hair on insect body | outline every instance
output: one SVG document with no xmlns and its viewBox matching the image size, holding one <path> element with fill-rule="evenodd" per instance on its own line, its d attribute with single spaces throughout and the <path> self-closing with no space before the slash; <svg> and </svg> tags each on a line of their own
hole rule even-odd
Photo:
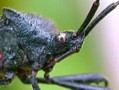
<svg viewBox="0 0 119 90">
<path fill-rule="evenodd" d="M 31 84 L 33 88 L 33 90 L 40 90 L 40 85 L 39 87 L 38 83 L 53 84 L 54 84 L 75 90 L 109 90 L 108 86 L 108 82 L 106 78 L 101 74 L 97 74 L 93 73 L 76 75 L 69 76 L 53 77 L 52 78 L 49 76 L 49 72 L 51 72 L 56 63 L 61 61 L 66 57 L 77 52 L 79 52 L 83 44 L 85 38 L 89 33 L 98 23 L 101 20 L 119 4 L 119 1 L 116 2 L 111 4 L 100 13 L 97 17 L 92 20 L 93 17 L 97 10 L 99 6 L 99 0 L 96 0 L 93 4 L 86 18 L 83 23 L 77 31 L 71 31 L 59 32 L 56 28 L 52 22 L 43 17 L 34 15 L 32 14 L 23 13 L 12 9 L 6 8 L 3 9 L 3 14 L 1 18 L 0 19 L 0 85 L 5 85 L 11 83 L 12 80 L 15 75 L 18 76 L 21 81 L 26 84 Z M 37 78 L 36 76 L 38 71 L 42 70 L 45 72 L 44 77 L 45 78 Z M 93 83 L 99 83 L 104 81 L 105 85 L 103 86 L 97 85 L 95 86 L 90 84 Z"/>
</svg>

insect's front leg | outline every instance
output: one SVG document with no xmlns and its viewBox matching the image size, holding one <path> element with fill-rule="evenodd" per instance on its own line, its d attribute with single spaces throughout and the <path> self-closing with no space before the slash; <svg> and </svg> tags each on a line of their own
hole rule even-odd
<svg viewBox="0 0 119 90">
<path fill-rule="evenodd" d="M 34 71 L 35 70 L 25 72 L 24 70 L 20 70 L 16 75 L 18 76 L 21 81 L 25 84 L 32 84 L 33 90 L 40 90 L 40 89 L 37 82 L 36 73 L 38 72 Z M 30 76 L 30 77 L 29 78 L 29 76 Z"/>
<path fill-rule="evenodd" d="M 39 88 L 37 80 L 36 75 L 37 72 L 33 70 L 32 71 L 31 81 L 33 89 L 34 90 L 40 90 L 40 88 Z"/>
<path fill-rule="evenodd" d="M 83 74 L 79 75 L 65 76 L 52 78 L 48 77 L 48 80 L 46 76 L 46 79 L 43 81 L 47 81 L 44 83 L 48 83 L 49 80 L 50 82 L 50 83 L 65 87 L 73 89 L 82 90 L 109 90 L 107 86 L 108 86 L 108 82 L 107 80 L 103 75 L 99 74 L 95 74 L 91 73 L 92 74 Z M 56 63 L 55 60 L 53 61 L 47 65 L 46 65 L 45 69 L 47 69 L 54 65 Z M 63 57 L 65 57 L 65 55 L 69 55 L 69 53 L 66 53 L 66 54 L 56 58 L 56 61 L 58 61 L 62 60 Z M 100 86 L 101 85 L 98 85 L 100 82 L 104 82 L 104 85 Z M 40 82 L 43 80 L 39 78 L 38 77 L 37 81 Z M 95 84 L 94 83 L 97 84 L 97 85 L 94 86 L 90 84 L 93 84 L 91 83 Z M 48 74 L 46 71 L 45 75 L 47 76 Z"/>
<path fill-rule="evenodd" d="M 82 75 L 77 75 L 67 76 L 63 76 L 57 77 L 49 78 L 50 82 L 49 84 L 54 84 L 68 88 L 75 90 L 109 90 L 108 86 L 107 88 L 108 84 L 107 80 L 103 75 L 99 74 L 80 74 Z M 41 78 L 37 78 L 38 84 L 39 82 L 42 83 L 48 83 L 46 79 Z M 98 85 L 100 82 L 104 82 L 106 84 L 104 86 L 100 85 Z M 96 83 L 97 85 L 91 85 L 91 83 Z"/>
<path fill-rule="evenodd" d="M 104 82 L 104 87 L 108 86 L 108 81 L 106 77 L 101 74 L 91 73 L 87 74 L 82 74 L 78 75 L 66 76 L 56 77 L 57 80 L 64 81 L 71 82 L 74 81 L 72 82 L 77 83 L 86 84 L 97 83 L 97 84 L 101 82 Z"/>
<path fill-rule="evenodd" d="M 60 80 L 61 78 L 60 76 L 60 79 L 56 78 L 52 78 L 51 80 L 53 85 L 54 84 L 68 88 L 75 90 L 111 90 L 106 86 L 102 87 L 104 86 L 97 86 L 84 83 L 79 83 L 74 81 L 76 80 L 68 81 L 67 80 L 65 81 Z M 75 79 L 75 76 L 71 76 L 74 77 Z M 79 76 L 80 76 L 80 75 L 79 74 Z"/>
<path fill-rule="evenodd" d="M 43 78 L 36 78 L 38 83 L 51 84 L 55 84 L 60 86 L 75 90 L 109 90 L 108 85 L 107 79 L 102 75 L 100 74 L 82 74 L 78 75 L 64 76 L 57 77 L 53 77 L 51 78 L 50 76 L 47 82 L 47 79 Z M 31 84 L 31 79 L 26 76 L 21 76 L 20 78 L 23 83 L 27 84 Z M 104 82 L 105 84 L 104 86 L 100 85 L 102 86 L 98 85 L 99 82 L 100 84 L 100 82 Z M 91 85 L 91 83 L 97 83 L 97 84 L 97 85 Z M 49 81 L 51 82 L 49 83 L 48 81 Z M 34 84 L 35 88 L 36 88 L 36 87 Z M 33 89 L 36 90 L 38 89 Z"/>
</svg>

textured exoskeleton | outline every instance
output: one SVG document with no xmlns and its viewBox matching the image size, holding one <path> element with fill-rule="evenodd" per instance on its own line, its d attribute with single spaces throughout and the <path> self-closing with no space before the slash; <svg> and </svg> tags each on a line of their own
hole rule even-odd
<svg viewBox="0 0 119 90">
<path fill-rule="evenodd" d="M 49 77 L 49 73 L 52 69 L 55 64 L 60 61 L 64 58 L 74 53 L 79 51 L 83 43 L 84 39 L 96 24 L 102 19 L 110 12 L 119 4 L 119 1 L 116 2 L 111 4 L 105 9 L 90 23 L 90 22 L 94 15 L 99 5 L 99 0 L 96 0 L 93 4 L 93 5 L 87 17 L 81 27 L 76 32 L 72 31 L 59 32 L 53 23 L 53 22 L 41 16 L 37 16 L 33 14 L 29 14 L 16 11 L 11 9 L 5 8 L 3 10 L 3 14 L 1 18 L 0 19 L 0 85 L 2 85 L 9 84 L 12 80 L 14 76 L 15 75 L 19 77 L 22 82 L 27 84 L 31 83 L 34 90 L 40 90 L 39 86 L 38 85 L 39 82 L 44 83 L 48 83 L 49 80 L 51 84 L 55 84 L 73 89 L 82 90 L 108 90 L 107 86 L 107 82 L 106 78 L 102 75 L 98 74 L 91 74 L 72 76 L 51 78 Z M 45 79 L 41 78 L 36 78 L 36 75 L 39 70 L 44 70 L 45 74 L 44 75 Z M 93 82 L 97 83 L 103 81 L 104 81 L 106 85 L 104 87 L 88 85 Z"/>
<path fill-rule="evenodd" d="M 3 11 L 3 15 L 1 19 L 1 23 L 0 36 L 0 47 L 1 45 L 0 52 L 2 56 L 3 56 L 0 61 L 1 61 L 1 67 L 0 69 L 2 74 L 4 74 L 4 76 L 6 79 L 13 77 L 14 73 L 21 77 L 23 77 L 22 75 L 30 75 L 32 70 L 38 71 L 38 70 L 42 69 L 46 72 L 49 72 L 52 68 L 53 65 L 49 66 L 48 65 L 54 61 L 56 61 L 54 59 L 59 57 L 63 55 L 66 52 L 70 50 L 76 51 L 77 50 L 81 47 L 83 40 L 84 34 L 76 39 L 75 38 L 75 34 L 73 38 L 73 36 L 71 36 L 76 33 L 70 31 L 61 33 L 57 31 L 54 24 L 50 21 L 44 18 L 45 17 L 37 16 L 32 14 L 28 14 L 20 12 L 6 8 L 4 8 Z M 9 75 L 10 73 L 11 77 L 9 77 L 8 73 Z M 3 75 L 1 76 L 2 78 L 3 76 Z M 3 23 L 3 27 L 2 25 Z"/>
</svg>

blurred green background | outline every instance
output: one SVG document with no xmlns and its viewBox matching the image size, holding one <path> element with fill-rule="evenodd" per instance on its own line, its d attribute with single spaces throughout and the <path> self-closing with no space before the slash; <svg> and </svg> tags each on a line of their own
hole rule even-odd
<svg viewBox="0 0 119 90">
<path fill-rule="evenodd" d="M 57 28 L 62 31 L 68 30 L 71 29 L 76 30 L 79 28 L 87 14 L 94 0 L 53 0 L 0 0 L 0 15 L 2 15 L 2 9 L 3 7 L 7 7 L 12 8 L 16 10 L 28 13 L 36 13 L 37 15 L 41 15 L 52 20 L 56 23 Z M 100 73 L 104 73 L 104 71 L 103 64 L 99 55 L 98 47 L 98 43 L 96 39 L 95 30 L 96 32 L 95 27 L 92 32 L 90 34 L 85 40 L 83 47 L 80 52 L 70 56 L 62 61 L 63 62 L 58 63 L 50 74 L 52 76 L 59 76 L 77 74 L 94 72 Z M 0 89 L 3 90 L 32 90 L 32 89 L 31 85 L 26 85 L 20 82 L 20 81 L 16 76 L 11 85 L 7 86 L 1 86 Z M 50 85 L 40 84 L 40 86 L 42 89 L 43 90 L 55 90 L 53 89 L 62 90 L 70 90 L 65 88 L 64 88 L 54 85 Z M 44 72 L 40 71 L 37 76 L 39 77 L 43 77 L 43 73 Z"/>
</svg>

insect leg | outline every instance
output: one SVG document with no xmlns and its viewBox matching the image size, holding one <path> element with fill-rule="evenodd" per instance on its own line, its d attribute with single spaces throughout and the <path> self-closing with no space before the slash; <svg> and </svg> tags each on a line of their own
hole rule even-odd
<svg viewBox="0 0 119 90">
<path fill-rule="evenodd" d="M 107 85 L 108 85 L 107 82 L 106 78 L 102 75 L 100 74 L 80 74 L 82 75 L 77 75 L 67 76 L 57 77 L 53 78 L 53 79 L 55 83 L 56 84 L 70 88 L 74 89 L 78 89 L 81 90 L 79 89 L 84 90 L 108 90 Z M 100 85 L 93 86 L 89 84 L 93 83 L 97 83 L 97 84 L 101 82 L 104 82 L 105 84 L 105 86 L 98 86 Z"/>
<path fill-rule="evenodd" d="M 54 84 L 68 88 L 75 90 L 109 90 L 109 88 L 105 87 L 96 86 L 84 84 L 80 83 L 76 83 L 72 81 L 71 82 L 65 81 L 61 81 L 56 79 L 52 79 L 53 84 Z"/>
<path fill-rule="evenodd" d="M 17 75 L 21 81 L 25 84 L 32 84 L 33 90 L 40 90 L 40 88 L 39 88 L 36 76 L 36 71 L 32 70 L 31 74 L 32 74 L 30 78 L 29 76 L 29 72 L 27 73 L 28 72 L 24 73 L 23 71 L 20 71 Z M 21 73 L 22 73 L 22 74 L 21 75 Z"/>
<path fill-rule="evenodd" d="M 119 5 L 119 1 L 116 2 L 111 4 L 100 13 L 89 25 L 85 30 L 85 36 L 87 36 L 90 31 L 95 27 L 95 24 L 96 26 L 99 22 L 100 21 L 109 13 L 113 10 Z"/>
<path fill-rule="evenodd" d="M 102 81 L 104 81 L 107 85 L 107 80 L 102 76 L 104 75 L 96 74 L 82 74 L 80 75 L 65 76 L 57 77 L 49 78 L 49 81 L 46 80 L 48 79 L 42 78 L 37 78 L 37 82 L 40 83 L 48 84 L 53 84 L 61 86 L 72 89 L 75 90 L 73 89 L 78 90 L 108 90 L 110 89 L 106 86 L 97 86 L 99 85 L 95 86 L 90 85 L 91 82 L 98 83 Z M 27 84 L 31 84 L 31 79 L 29 78 L 21 77 L 24 83 Z M 49 82 L 50 80 L 50 83 Z"/>
<path fill-rule="evenodd" d="M 65 81 L 72 82 L 72 81 L 76 83 L 83 83 L 81 84 L 85 83 L 83 84 L 97 83 L 104 82 L 105 86 L 108 86 L 108 81 L 107 80 L 103 75 L 99 74 L 89 73 L 91 74 L 84 74 L 76 75 L 68 76 L 56 77 L 57 79 L 61 81 Z"/>
<path fill-rule="evenodd" d="M 31 82 L 33 89 L 34 90 L 40 90 L 39 86 L 38 85 L 36 75 L 36 73 L 33 69 L 31 78 Z"/>
<path fill-rule="evenodd" d="M 93 17 L 99 6 L 99 0 L 96 0 L 93 4 L 86 18 L 80 28 L 78 29 L 77 33 L 78 35 L 83 32 L 81 31 L 85 31 L 84 30 L 87 26 Z"/>
<path fill-rule="evenodd" d="M 46 79 L 42 78 L 37 78 L 37 82 L 40 83 L 38 82 L 42 83 L 49 84 L 54 84 L 68 88 L 72 89 L 75 90 L 73 89 L 78 90 L 108 90 L 110 89 L 106 86 L 94 86 L 89 84 L 90 79 L 91 81 L 91 77 L 92 77 L 92 81 L 95 80 L 93 81 L 98 82 L 98 79 L 100 82 L 102 77 L 104 79 L 101 75 L 95 74 L 91 74 L 93 75 L 90 74 L 88 75 L 86 75 L 82 76 L 84 75 L 79 75 L 65 76 L 59 77 L 49 78 L 50 82 L 51 83 L 48 83 Z M 95 78 L 97 78 L 97 80 L 95 79 L 94 78 L 93 76 L 98 76 L 96 77 Z"/>
</svg>

